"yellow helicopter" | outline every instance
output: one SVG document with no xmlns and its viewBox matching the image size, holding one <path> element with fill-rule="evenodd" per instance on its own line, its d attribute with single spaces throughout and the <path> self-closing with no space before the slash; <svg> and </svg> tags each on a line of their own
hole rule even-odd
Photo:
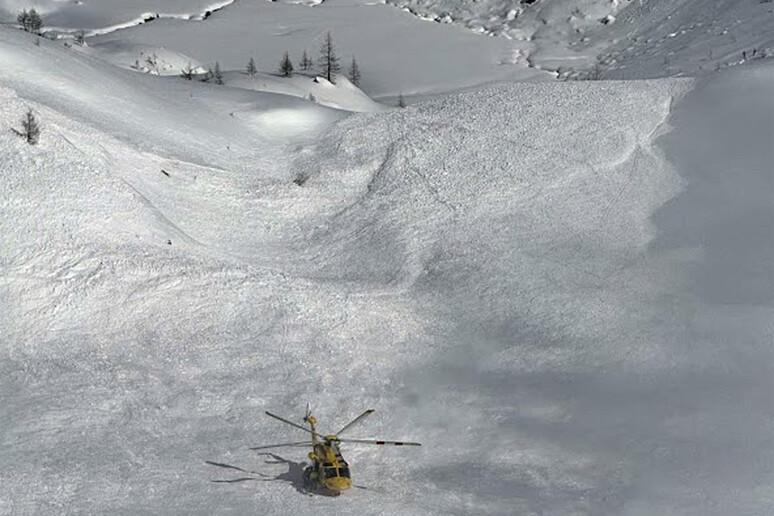
<svg viewBox="0 0 774 516">
<path fill-rule="evenodd" d="M 309 425 L 310 429 L 266 411 L 267 415 L 280 421 L 311 434 L 311 440 L 254 447 L 249 448 L 253 450 L 263 450 L 271 448 L 310 445 L 313 450 L 307 455 L 313 463 L 304 469 L 303 478 L 304 489 L 311 492 L 318 490 L 336 496 L 352 487 L 352 481 L 348 464 L 341 455 L 339 443 L 352 443 L 382 445 L 409 446 L 420 446 L 420 443 L 399 441 L 352 439 L 342 439 L 338 436 L 361 422 L 368 416 L 373 413 L 375 409 L 369 409 L 342 428 L 337 434 L 323 435 L 319 434 L 316 429 L 317 420 L 310 412 L 308 407 L 303 421 Z"/>
</svg>

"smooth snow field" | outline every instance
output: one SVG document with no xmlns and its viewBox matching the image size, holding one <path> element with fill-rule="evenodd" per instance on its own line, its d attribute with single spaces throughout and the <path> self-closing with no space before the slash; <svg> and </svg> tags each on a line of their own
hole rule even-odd
<svg viewBox="0 0 774 516">
<path fill-rule="evenodd" d="M 79 17 L 77 4 L 41 0 L 36 5 L 62 28 L 95 30 L 124 22 L 147 9 L 177 16 L 89 38 L 84 46 L 0 26 L 0 515 L 245 515 L 249 514 L 434 515 L 766 515 L 774 513 L 774 68 L 767 58 L 734 63 L 700 75 L 639 80 L 556 81 L 524 63 L 497 64 L 506 35 L 480 35 L 454 23 L 432 23 L 390 6 L 328 0 L 319 6 L 238 1 L 202 20 L 182 18 L 211 4 L 174 2 L 102 2 L 93 19 Z M 209 67 L 208 39 L 224 32 L 227 19 L 254 20 L 259 7 L 287 14 L 287 46 L 295 53 L 326 30 L 336 8 L 347 13 L 334 30 L 351 49 L 375 18 L 383 23 L 363 48 L 374 57 L 379 30 L 450 60 L 404 70 L 388 55 L 361 90 L 343 78 L 334 85 L 306 73 L 283 79 L 256 52 L 259 74 L 241 73 L 241 58 L 251 54 L 238 27 L 224 64 L 224 84 L 186 81 L 171 71 L 185 62 Z M 324 433 L 335 431 L 370 407 L 377 411 L 348 437 L 417 440 L 420 449 L 341 444 L 356 486 L 336 498 L 303 491 L 307 448 L 278 448 L 262 454 L 248 447 L 304 440 L 304 433 L 264 415 L 267 410 L 300 423 L 308 402 Z M 32 147 L 15 134 L 29 108 L 41 124 L 40 142 Z M 156 51 L 170 71 L 131 69 L 131 55 Z M 420 93 L 402 110 L 368 96 Z M 0 3 L 9 14 L 26 5 L 7 0 Z M 471 51 L 452 67 L 454 47 Z"/>
</svg>

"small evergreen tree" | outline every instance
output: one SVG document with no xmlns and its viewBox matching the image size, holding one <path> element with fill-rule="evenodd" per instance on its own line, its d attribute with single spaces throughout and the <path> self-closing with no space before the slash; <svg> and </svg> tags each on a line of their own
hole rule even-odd
<svg viewBox="0 0 774 516">
<path fill-rule="evenodd" d="M 42 18 L 40 16 L 34 8 L 33 8 L 28 11 L 24 10 L 17 16 L 17 20 L 24 30 L 35 34 L 39 34 L 42 28 L 43 24 Z"/>
<path fill-rule="evenodd" d="M 356 60 L 353 54 L 352 62 L 350 66 L 349 75 L 349 79 L 354 85 L 359 87 L 360 83 L 361 75 Z"/>
<path fill-rule="evenodd" d="M 328 31 L 325 40 L 321 46 L 320 55 L 320 66 L 325 77 L 330 83 L 335 83 L 335 77 L 340 71 L 339 60 L 335 53 L 335 49 L 330 31 Z"/>
<path fill-rule="evenodd" d="M 28 31 L 28 24 L 29 14 L 28 12 L 25 8 L 23 11 L 19 13 L 17 17 L 17 21 L 21 26 L 23 30 Z"/>
<path fill-rule="evenodd" d="M 43 26 L 43 23 L 42 19 L 35 9 L 31 9 L 29 14 L 30 22 L 30 27 L 31 31 L 35 34 L 40 34 L 41 30 Z"/>
<path fill-rule="evenodd" d="M 22 130 L 20 131 L 12 129 L 13 132 L 22 137 L 25 138 L 26 142 L 31 145 L 35 145 L 38 143 L 40 132 L 40 128 L 32 110 L 29 109 L 22 120 Z"/>
<path fill-rule="evenodd" d="M 216 83 L 220 85 L 224 84 L 219 62 L 216 61 L 215 66 L 213 73 L 213 78 L 215 79 Z"/>
<path fill-rule="evenodd" d="M 398 101 L 397 106 L 401 108 L 405 108 L 406 106 L 406 104 L 403 96 L 401 92 L 398 97 Z"/>
<path fill-rule="evenodd" d="M 246 71 L 248 75 L 253 76 L 257 73 L 257 70 L 255 62 L 253 57 L 250 57 L 249 61 L 246 68 Z"/>
<path fill-rule="evenodd" d="M 291 77 L 294 69 L 292 62 L 287 51 L 286 51 L 281 61 L 279 70 L 281 75 L 284 77 Z"/>
<path fill-rule="evenodd" d="M 300 63 L 300 66 L 302 70 L 307 71 L 311 69 L 313 65 L 313 64 L 312 60 L 308 57 L 306 50 L 304 49 Z"/>
</svg>

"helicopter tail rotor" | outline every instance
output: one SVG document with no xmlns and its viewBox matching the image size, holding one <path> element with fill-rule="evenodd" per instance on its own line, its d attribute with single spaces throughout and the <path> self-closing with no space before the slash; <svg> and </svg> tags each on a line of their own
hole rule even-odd
<svg viewBox="0 0 774 516">
<path fill-rule="evenodd" d="M 306 408 L 305 415 L 303 419 L 306 422 L 308 422 L 310 417 L 311 417 L 311 413 L 309 403 L 307 403 Z"/>
</svg>

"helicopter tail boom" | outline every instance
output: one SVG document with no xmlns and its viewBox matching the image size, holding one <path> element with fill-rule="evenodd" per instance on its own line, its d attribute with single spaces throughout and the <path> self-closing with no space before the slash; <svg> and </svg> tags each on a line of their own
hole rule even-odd
<svg viewBox="0 0 774 516">
<path fill-rule="evenodd" d="M 352 439 L 335 439 L 340 442 L 352 443 L 383 445 L 406 446 L 421 446 L 421 443 L 411 442 L 396 441 L 382 440 L 374 440 Z"/>
</svg>

